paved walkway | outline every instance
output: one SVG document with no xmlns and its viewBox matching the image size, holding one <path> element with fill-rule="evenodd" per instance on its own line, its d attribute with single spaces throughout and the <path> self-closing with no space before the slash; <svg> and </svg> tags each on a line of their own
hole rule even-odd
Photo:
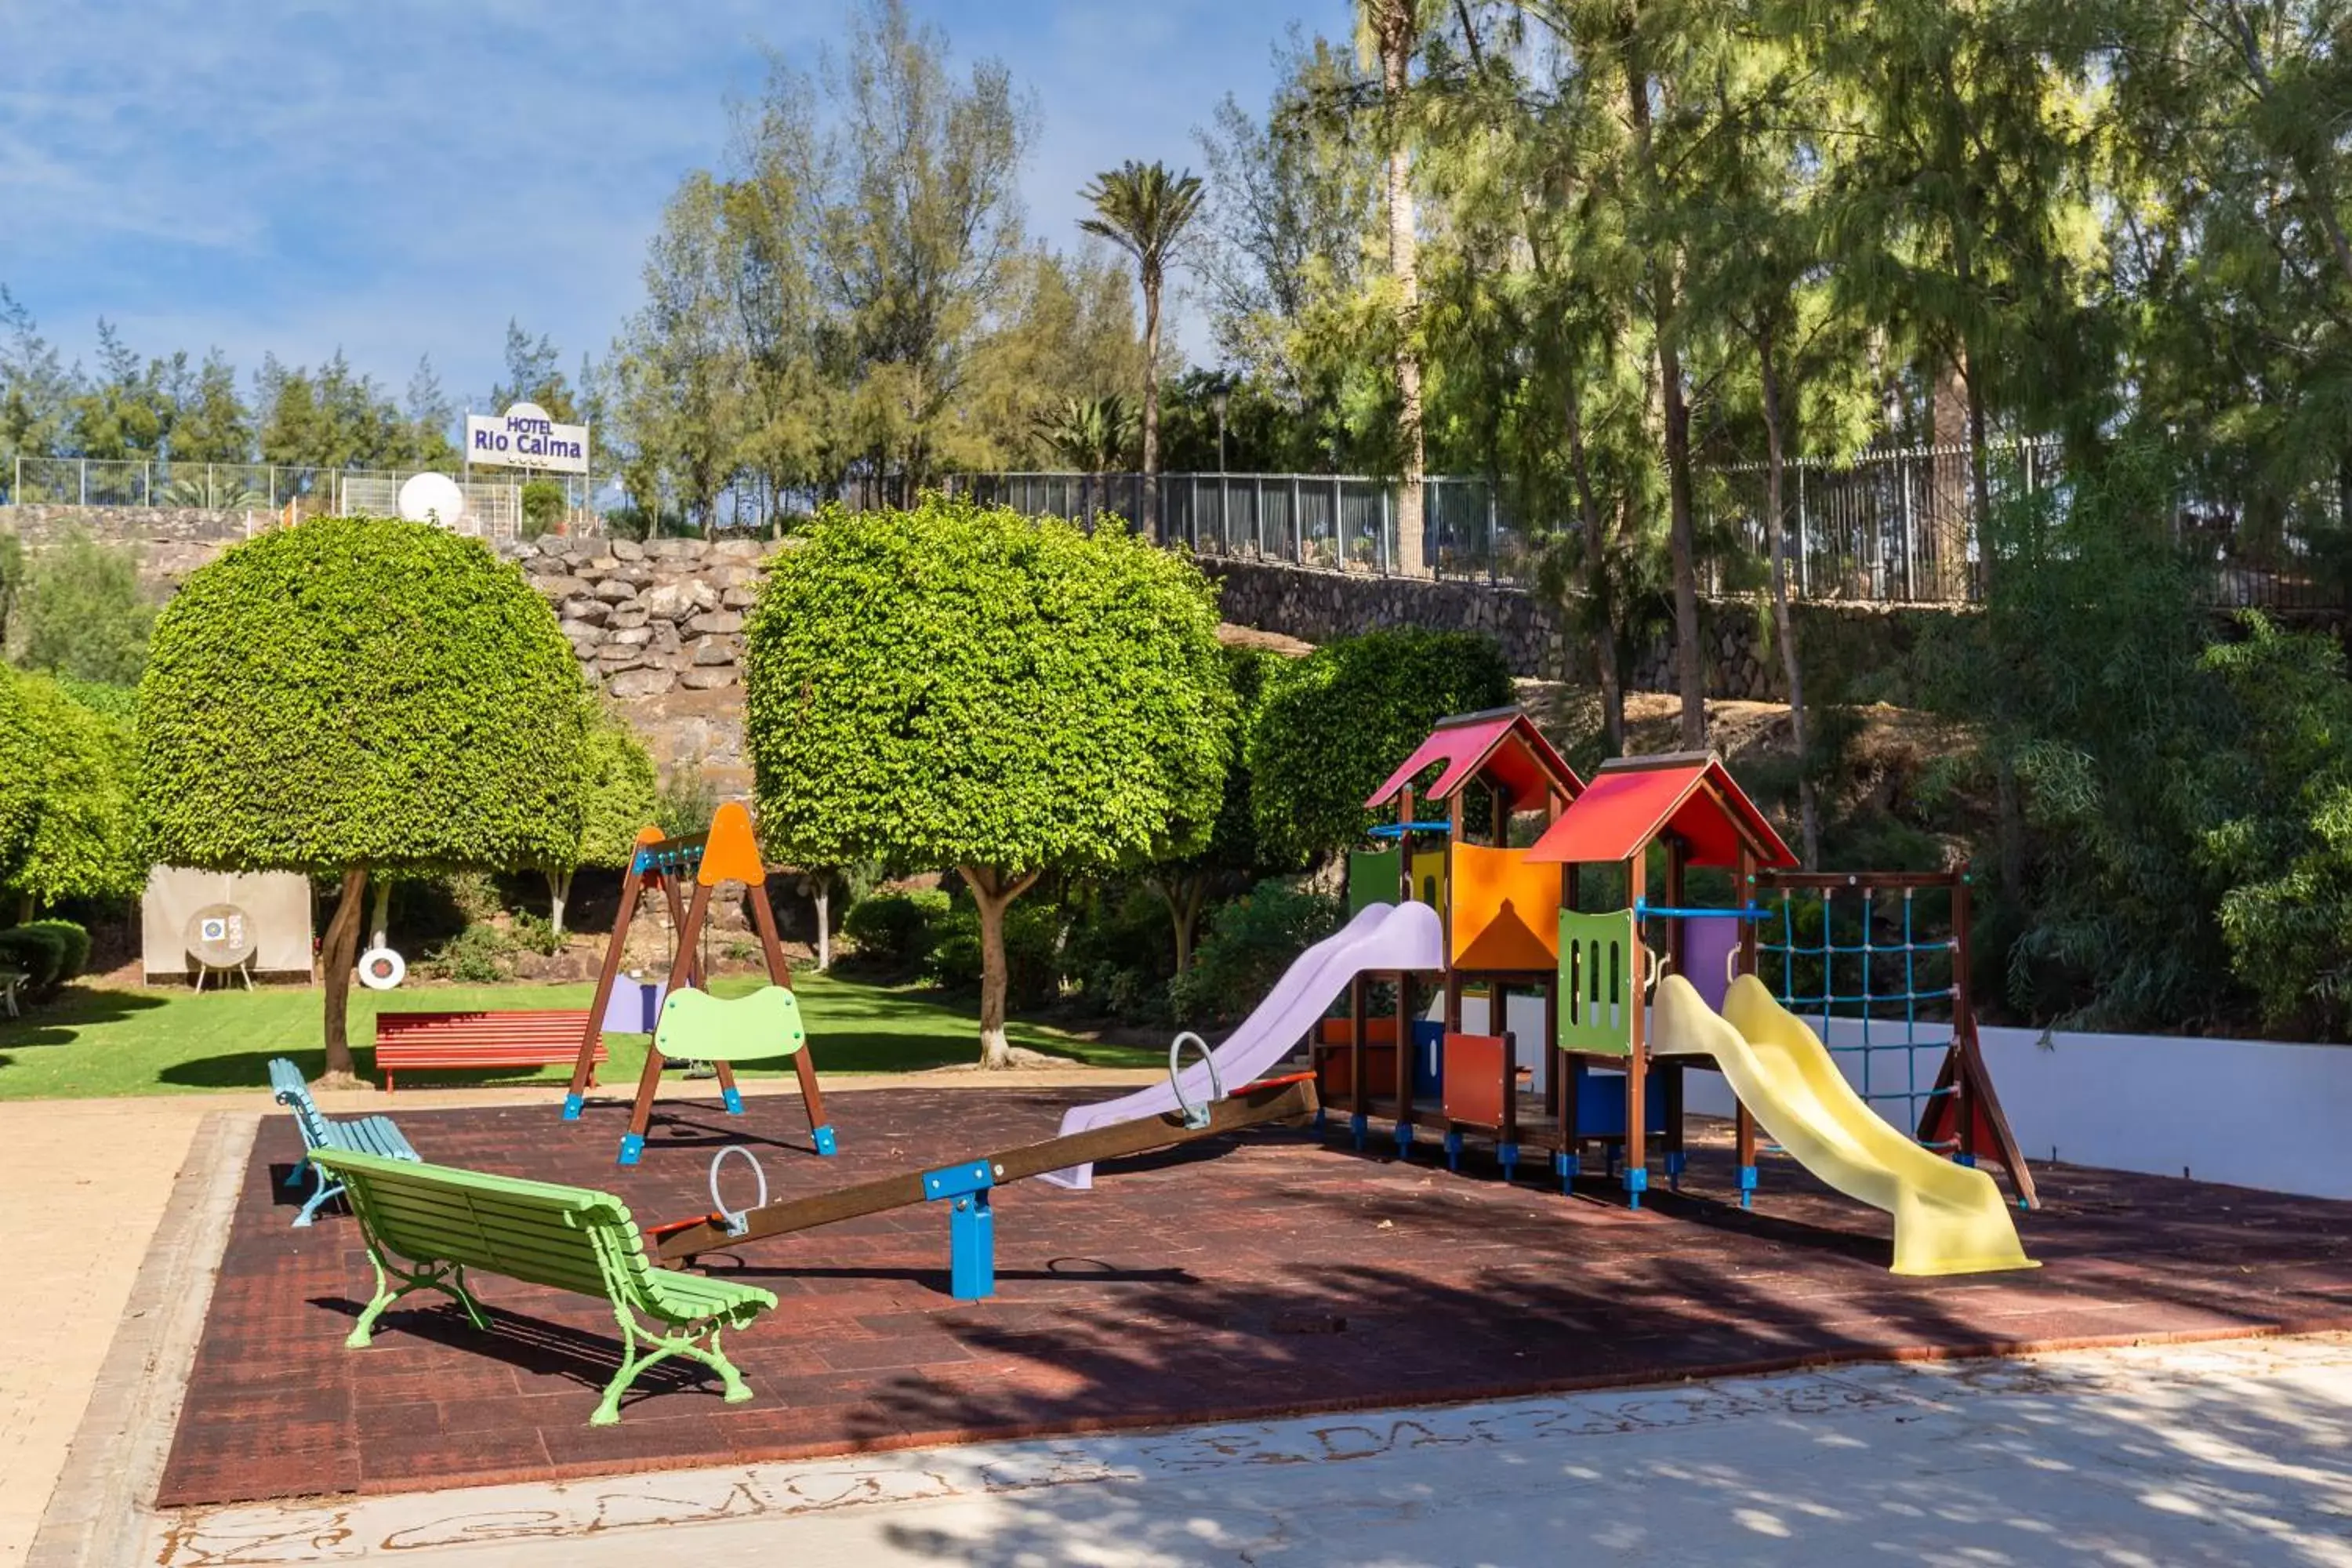
<svg viewBox="0 0 2352 1568">
<path fill-rule="evenodd" d="M 632 1565 L 660 1556 L 717 1568 L 1074 1564 L 1129 1568 L 1182 1564 L 1554 1564 L 1567 1560 L 1630 1563 L 2057 1565 L 2352 1566 L 2352 1340 L 2332 1337 L 1919 1366 L 1892 1366 L 1106 1437 L 987 1445 L 794 1464 L 744 1466 L 584 1482 L 184 1511 L 151 1520 L 140 1562 L 173 1568 L 403 1559 L 519 1568 Z"/>
<path fill-rule="evenodd" d="M 210 1096 L 119 1101 L 0 1102 L 0 1323 L 5 1323 L 8 1348 L 0 1357 L 0 1568 L 17 1568 L 32 1541 L 173 1183 Z"/>
<path fill-rule="evenodd" d="M 0 1101 L 0 1310 L 8 1333 L 6 1354 L 0 1354 L 0 1568 L 19 1568 L 47 1509 L 144 1258 L 200 1124 L 215 1111 L 257 1120 L 279 1114 L 265 1090 L 247 1093 L 173 1095 L 117 1100 Z M 330 1114 L 552 1104 L 552 1088 L 537 1087 L 411 1091 L 389 1097 L 373 1090 L 319 1097 Z M 1087 1086 L 1149 1081 L 1160 1074 L 1042 1068 L 1013 1075 L 941 1072 L 908 1076 L 931 1087 Z M 881 1075 L 834 1075 L 843 1085 L 883 1085 L 903 1080 Z M 746 1083 L 754 1095 L 793 1092 L 790 1081 Z"/>
</svg>

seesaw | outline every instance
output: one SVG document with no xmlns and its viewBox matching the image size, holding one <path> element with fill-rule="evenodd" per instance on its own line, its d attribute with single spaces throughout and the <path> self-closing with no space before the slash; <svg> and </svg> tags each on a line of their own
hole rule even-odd
<svg viewBox="0 0 2352 1568">
<path fill-rule="evenodd" d="M 714 1213 L 653 1227 L 658 1259 L 666 1264 L 812 1227 L 921 1203 L 947 1205 L 950 1247 L 950 1292 L 957 1300 L 981 1300 L 994 1294 L 992 1188 L 1076 1166 L 1160 1150 L 1262 1124 L 1309 1119 L 1320 1109 L 1311 1072 L 1256 1081 L 1225 1098 L 1215 1085 L 1205 1105 L 1180 1100 L 1177 1110 L 1095 1128 L 923 1170 L 903 1173 L 805 1197 L 766 1203 L 764 1175 L 760 1180 L 761 1202 L 747 1210 L 729 1211 L 718 1195 L 719 1165 L 730 1152 L 751 1158 L 739 1145 L 720 1152 L 711 1165 Z"/>
</svg>

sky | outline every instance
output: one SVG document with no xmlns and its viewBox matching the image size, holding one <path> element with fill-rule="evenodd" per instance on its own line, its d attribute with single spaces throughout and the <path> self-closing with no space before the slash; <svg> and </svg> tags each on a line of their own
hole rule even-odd
<svg viewBox="0 0 2352 1568">
<path fill-rule="evenodd" d="M 0 279 L 68 358 L 91 356 L 101 315 L 143 356 L 220 347 L 248 379 L 266 350 L 290 363 L 313 363 L 340 350 L 398 395 L 425 353 L 453 401 L 479 405 L 500 375 L 507 321 L 552 336 L 570 372 L 584 350 L 600 356 L 639 297 L 638 268 L 664 203 L 686 172 L 723 160 L 730 105 L 759 89 L 772 48 L 804 64 L 842 27 L 846 0 L 593 0 L 571 7 L 509 0 L 0 0 Z M 1272 49 L 1292 19 L 1337 34 L 1348 27 L 1348 0 L 908 0 L 913 15 L 947 31 L 958 58 L 1001 57 L 1034 96 L 1040 124 L 1023 182 L 1032 232 L 1075 246 L 1079 187 L 1092 173 L 1129 157 L 1201 166 L 1192 132 L 1227 89 L 1261 109 L 1273 85 Z M 1200 348 L 1198 324 L 1181 310 L 1177 331 Z"/>
</svg>

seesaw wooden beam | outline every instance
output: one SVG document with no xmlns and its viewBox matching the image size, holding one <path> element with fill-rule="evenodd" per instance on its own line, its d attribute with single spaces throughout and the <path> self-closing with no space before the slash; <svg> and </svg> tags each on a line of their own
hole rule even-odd
<svg viewBox="0 0 2352 1568">
<path fill-rule="evenodd" d="M 1076 1165 L 1101 1162 L 1181 1144 L 1262 1124 L 1310 1118 L 1320 1106 L 1311 1079 L 1255 1085 L 1212 1104 L 1207 1125 L 1191 1129 L 1174 1113 L 1117 1123 L 955 1163 L 991 1165 L 995 1186 Z M 802 1198 L 782 1200 L 746 1212 L 746 1228 L 731 1236 L 715 1215 L 657 1230 L 656 1257 L 663 1264 L 861 1215 L 923 1203 L 929 1198 L 920 1171 L 900 1173 Z"/>
</svg>

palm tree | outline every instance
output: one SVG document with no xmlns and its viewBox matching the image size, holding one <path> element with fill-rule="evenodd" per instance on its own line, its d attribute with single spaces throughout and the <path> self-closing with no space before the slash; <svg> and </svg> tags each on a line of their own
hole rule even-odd
<svg viewBox="0 0 2352 1568">
<path fill-rule="evenodd" d="M 1079 220 L 1082 229 L 1112 241 L 1138 263 L 1145 305 L 1146 363 L 1142 415 L 1143 530 L 1150 538 L 1159 538 L 1159 499 L 1157 491 L 1159 417 L 1158 363 L 1161 292 L 1166 266 L 1175 257 L 1185 231 L 1201 211 L 1205 195 L 1201 179 L 1188 171 L 1172 174 L 1162 162 L 1144 164 L 1131 159 L 1118 169 L 1102 173 L 1079 194 L 1095 206 L 1097 216 Z"/>
<path fill-rule="evenodd" d="M 1359 0 L 1359 47 L 1377 58 L 1381 74 L 1381 135 L 1386 156 L 1386 197 L 1390 264 L 1398 296 L 1396 369 L 1400 401 L 1398 427 L 1401 464 L 1398 495 L 1396 572 L 1409 576 L 1423 573 L 1424 487 L 1422 367 L 1418 351 L 1419 321 L 1417 235 L 1409 145 L 1402 118 L 1412 59 L 1434 5 L 1429 0 Z"/>
</svg>

